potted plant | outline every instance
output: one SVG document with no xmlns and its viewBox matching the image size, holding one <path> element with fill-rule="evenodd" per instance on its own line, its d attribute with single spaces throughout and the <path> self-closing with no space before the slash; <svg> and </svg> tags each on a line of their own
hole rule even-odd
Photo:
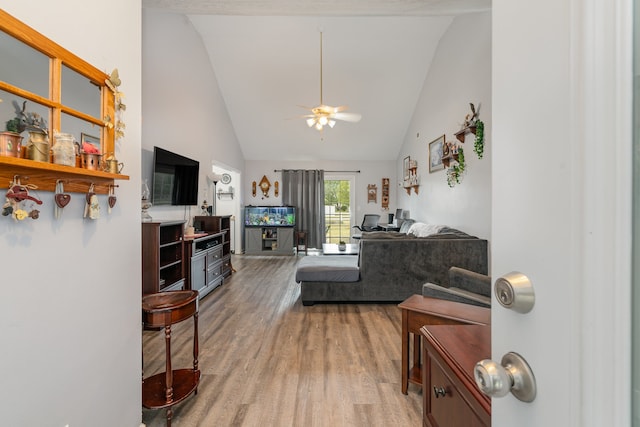
<svg viewBox="0 0 640 427">
<path fill-rule="evenodd" d="M 457 184 L 460 184 L 464 173 L 466 168 L 466 164 L 464 156 L 464 152 L 462 148 L 458 148 L 458 158 L 456 162 L 448 167 L 447 172 L 447 182 L 449 187 L 453 187 Z"/>
<path fill-rule="evenodd" d="M 22 138 L 20 134 L 20 119 L 17 117 L 6 122 L 5 127 L 5 131 L 0 132 L 0 155 L 12 157 L 20 157 L 21 149 L 21 144 Z"/>
<path fill-rule="evenodd" d="M 346 249 L 346 243 L 343 241 L 339 241 L 338 248 L 341 251 L 345 251 Z"/>
</svg>

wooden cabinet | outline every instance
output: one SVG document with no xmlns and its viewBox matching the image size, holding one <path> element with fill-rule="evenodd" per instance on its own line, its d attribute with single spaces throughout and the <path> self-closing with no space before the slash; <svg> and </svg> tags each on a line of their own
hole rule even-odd
<svg viewBox="0 0 640 427">
<path fill-rule="evenodd" d="M 491 425 L 491 402 L 489 397 L 481 393 L 475 383 L 473 372 L 475 364 L 480 360 L 490 358 L 490 326 L 468 325 L 425 325 L 420 330 L 424 341 L 423 350 L 424 367 L 422 371 L 423 403 L 423 426 L 428 427 L 487 427 Z"/>
<path fill-rule="evenodd" d="M 142 295 L 174 290 L 180 290 L 185 288 L 185 270 L 183 248 L 183 235 L 184 221 L 167 221 L 165 222 L 152 222 L 142 223 Z"/>
<path fill-rule="evenodd" d="M 223 233 L 222 250 L 222 274 L 225 278 L 232 274 L 233 270 L 231 259 L 231 216 L 194 216 L 194 226 L 197 230 L 201 230 L 210 233 Z"/>
<path fill-rule="evenodd" d="M 186 288 L 193 290 L 197 290 L 201 299 L 223 283 L 223 258 L 224 239 L 225 233 L 219 232 L 191 239 L 185 239 L 185 260 L 188 260 L 188 266 L 186 274 Z"/>
<path fill-rule="evenodd" d="M 263 226 L 265 227 L 245 227 L 245 253 L 257 255 L 293 255 L 294 241 L 294 231 L 293 227 Z"/>
</svg>

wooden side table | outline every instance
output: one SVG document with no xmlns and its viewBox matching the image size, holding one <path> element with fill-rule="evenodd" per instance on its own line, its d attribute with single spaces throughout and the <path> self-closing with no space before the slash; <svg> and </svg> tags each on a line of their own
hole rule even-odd
<svg viewBox="0 0 640 427">
<path fill-rule="evenodd" d="M 402 377 L 401 390 L 403 394 L 407 394 L 409 382 L 422 386 L 420 328 L 424 325 L 445 325 L 466 324 L 489 325 L 491 312 L 489 308 L 480 307 L 467 304 L 427 297 L 417 294 L 410 297 L 398 305 L 402 312 Z M 413 366 L 410 367 L 409 351 L 411 346 L 411 334 L 413 334 L 413 349 L 412 356 Z"/>
<path fill-rule="evenodd" d="M 153 328 L 165 328 L 166 371 L 142 380 L 142 403 L 144 407 L 151 409 L 167 408 L 167 426 L 170 427 L 173 413 L 172 407 L 186 398 L 192 393 L 197 392 L 200 376 L 198 365 L 198 292 L 193 290 L 184 290 L 149 294 L 142 298 L 142 318 L 144 327 Z M 173 370 L 171 362 L 171 326 L 191 317 L 194 318 L 193 360 L 193 369 L 181 369 Z"/>
<path fill-rule="evenodd" d="M 306 255 L 307 253 L 307 234 L 306 230 L 301 230 L 296 232 L 296 250 L 298 254 L 302 251 L 304 251 Z"/>
</svg>

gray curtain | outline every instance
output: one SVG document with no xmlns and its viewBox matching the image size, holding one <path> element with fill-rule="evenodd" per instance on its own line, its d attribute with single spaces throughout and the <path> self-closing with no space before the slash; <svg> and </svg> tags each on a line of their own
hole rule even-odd
<svg viewBox="0 0 640 427">
<path fill-rule="evenodd" d="M 284 169 L 282 172 L 282 196 L 283 204 L 296 207 L 296 231 L 307 231 L 307 247 L 322 248 L 322 244 L 325 240 L 324 192 L 324 170 L 288 170 Z"/>
</svg>

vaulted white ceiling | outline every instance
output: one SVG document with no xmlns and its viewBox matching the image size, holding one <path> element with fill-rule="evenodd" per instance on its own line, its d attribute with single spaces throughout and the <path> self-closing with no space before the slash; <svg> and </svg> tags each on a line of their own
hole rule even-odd
<svg viewBox="0 0 640 427">
<path fill-rule="evenodd" d="M 202 37 L 244 155 L 247 160 L 396 160 L 439 41 L 456 14 L 487 10 L 491 0 L 329 0 L 312 2 L 295 0 L 262 1 L 234 0 L 142 0 L 143 6 L 167 9 L 186 14 Z M 322 133 L 308 127 L 301 116 L 309 113 L 300 106 L 314 107 L 320 103 L 320 28 L 323 32 L 323 102 L 331 106 L 348 105 L 348 111 L 363 114 L 359 123 L 338 122 L 333 129 L 327 128 Z"/>
</svg>

